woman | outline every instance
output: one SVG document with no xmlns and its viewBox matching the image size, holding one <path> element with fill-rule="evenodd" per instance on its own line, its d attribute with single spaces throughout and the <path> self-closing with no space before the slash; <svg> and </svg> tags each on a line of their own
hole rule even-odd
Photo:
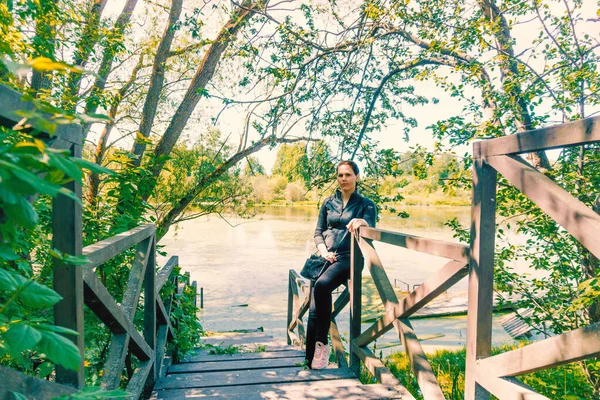
<svg viewBox="0 0 600 400">
<path fill-rule="evenodd" d="M 354 233 L 360 226 L 367 226 L 374 227 L 376 222 L 376 208 L 374 203 L 369 199 L 360 195 L 356 190 L 357 183 L 359 179 L 359 169 L 354 161 L 341 161 L 337 167 L 337 180 L 339 188 L 334 195 L 326 198 L 321 207 L 314 238 L 320 255 L 332 263 L 314 284 L 309 313 L 307 331 L 306 358 L 311 369 L 324 369 L 328 364 L 331 350 L 328 341 L 332 303 L 332 292 L 341 284 L 347 284 L 350 274 L 350 251 L 351 235 L 347 232 Z"/>
</svg>

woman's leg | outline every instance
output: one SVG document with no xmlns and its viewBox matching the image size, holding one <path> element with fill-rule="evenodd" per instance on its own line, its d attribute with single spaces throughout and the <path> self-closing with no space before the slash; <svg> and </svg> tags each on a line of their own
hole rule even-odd
<svg viewBox="0 0 600 400">
<path fill-rule="evenodd" d="M 340 256 L 337 261 L 328 268 L 319 278 L 316 282 L 313 289 L 316 320 L 316 336 L 315 340 L 324 344 L 328 344 L 328 335 L 330 326 L 332 302 L 332 292 L 339 286 L 347 281 L 349 277 L 350 269 L 349 256 Z"/>
<path fill-rule="evenodd" d="M 316 339 L 316 307 L 314 295 L 314 288 L 311 284 L 311 297 L 309 310 L 307 323 L 306 342 L 306 360 L 308 361 L 308 365 L 310 366 L 314 355 Z"/>
</svg>

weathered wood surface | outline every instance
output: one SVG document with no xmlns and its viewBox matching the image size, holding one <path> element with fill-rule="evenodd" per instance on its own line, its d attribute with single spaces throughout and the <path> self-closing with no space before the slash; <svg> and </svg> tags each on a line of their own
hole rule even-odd
<svg viewBox="0 0 600 400">
<path fill-rule="evenodd" d="M 555 183 L 549 178 L 528 164 L 518 156 L 498 156 L 486 158 L 486 162 L 495 169 L 553 219 L 564 228 L 593 254 L 600 259 L 600 216 L 590 208 Z"/>
<path fill-rule="evenodd" d="M 414 399 L 403 387 L 393 388 L 388 385 L 360 385 L 360 381 L 353 379 L 339 379 L 332 381 L 313 381 L 282 384 L 269 384 L 237 386 L 222 388 L 169 390 L 160 392 L 160 397 L 155 393 L 151 400 L 164 399 L 177 399 L 192 398 L 234 400 L 254 400 L 275 399 L 298 400 L 331 399 L 360 400 Z"/>
<path fill-rule="evenodd" d="M 283 345 L 264 333 L 251 333 L 214 336 L 206 339 L 211 345 L 244 346 L 258 342 L 267 343 L 267 347 L 284 346 L 288 349 L 255 353 L 243 353 L 228 355 L 208 355 L 205 350 L 197 352 L 199 354 L 186 358 L 185 362 L 168 367 L 166 376 L 157 381 L 152 399 L 177 399 L 190 398 L 221 399 L 347 399 L 413 399 L 404 388 L 380 385 L 363 386 L 353 373 L 347 368 L 329 368 L 322 370 L 310 370 L 301 366 L 304 361 L 304 352 L 290 346 Z"/>
<path fill-rule="evenodd" d="M 556 148 L 573 146 L 600 141 L 600 116 L 589 118 L 549 127 L 478 142 L 473 143 L 473 156 L 477 158 L 496 155 L 516 154 Z"/>
<path fill-rule="evenodd" d="M 22 373 L 0 365 L 0 400 L 11 400 L 15 398 L 11 391 L 25 395 L 28 400 L 46 400 L 66 394 L 70 394 L 76 391 L 74 388 L 62 385 L 45 380 L 23 374 Z"/>
<path fill-rule="evenodd" d="M 245 370 L 273 368 L 297 367 L 302 365 L 304 361 L 304 354 L 293 357 L 277 358 L 271 359 L 267 358 L 261 359 L 255 359 L 220 361 L 213 362 L 209 361 L 196 363 L 184 363 L 171 366 L 168 371 L 169 374 L 190 373 L 204 372 L 227 371 Z"/>
<path fill-rule="evenodd" d="M 473 195 L 471 216 L 470 251 L 471 258 L 469 266 L 468 298 L 469 310 L 467 321 L 466 369 L 465 382 L 465 400 L 484 400 L 489 399 L 489 393 L 476 383 L 477 360 L 489 356 L 491 352 L 492 318 L 493 304 L 493 284 L 495 237 L 496 188 L 497 176 L 496 171 L 481 159 L 475 159 L 473 167 Z"/>
<path fill-rule="evenodd" d="M 393 245 L 416 251 L 450 259 L 464 263 L 468 263 L 469 251 L 468 246 L 458 243 L 454 243 L 420 237 L 412 235 L 372 228 L 360 228 L 360 236 L 364 238 L 379 241 Z"/>
<path fill-rule="evenodd" d="M 272 359 L 304 356 L 305 352 L 301 350 L 284 350 L 282 351 L 251 353 L 226 354 L 222 355 L 192 355 L 185 358 L 181 363 L 215 362 L 221 361 L 244 360 Z"/>
<path fill-rule="evenodd" d="M 577 329 L 548 338 L 511 351 L 499 354 L 479 361 L 478 370 L 488 372 L 497 376 L 513 376 L 532 372 L 552 366 L 556 366 L 600 355 L 600 323 L 596 323 L 586 327 Z"/>
</svg>

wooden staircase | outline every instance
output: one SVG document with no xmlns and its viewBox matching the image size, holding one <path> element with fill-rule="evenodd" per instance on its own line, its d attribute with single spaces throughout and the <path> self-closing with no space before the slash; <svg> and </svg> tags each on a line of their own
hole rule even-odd
<svg viewBox="0 0 600 400">
<path fill-rule="evenodd" d="M 157 380 L 151 399 L 189 399 L 187 398 L 246 400 L 263 399 L 346 399 L 356 400 L 379 399 L 414 399 L 403 387 L 379 384 L 363 385 L 348 368 L 331 368 L 315 371 L 303 367 L 304 351 L 277 341 L 272 337 L 263 333 L 249 333 L 247 334 L 231 334 L 209 337 L 203 343 L 224 348 L 235 346 L 241 353 L 233 354 L 210 355 L 208 350 L 199 350 L 178 364 L 169 366 L 164 376 Z"/>
</svg>

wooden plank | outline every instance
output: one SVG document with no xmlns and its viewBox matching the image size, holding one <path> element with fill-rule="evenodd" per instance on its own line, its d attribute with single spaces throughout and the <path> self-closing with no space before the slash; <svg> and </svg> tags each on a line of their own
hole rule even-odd
<svg viewBox="0 0 600 400">
<path fill-rule="evenodd" d="M 131 320 L 126 317 L 123 312 L 107 290 L 92 270 L 82 269 L 84 277 L 84 293 L 85 303 L 102 321 L 113 333 L 127 333 L 131 336 L 130 345 L 134 354 L 142 360 L 147 360 L 153 355 L 153 351 L 148 345 L 144 339 L 136 329 Z"/>
<path fill-rule="evenodd" d="M 78 390 L 74 388 L 27 375 L 4 366 L 0 366 L 0 375 L 1 379 L 0 388 L 0 399 L 10 399 L 10 393 L 15 392 L 25 395 L 28 400 L 45 400 L 64 395 L 72 394 Z"/>
<path fill-rule="evenodd" d="M 267 343 L 278 344 L 272 336 L 259 331 L 258 333 L 245 333 L 228 335 L 224 335 L 210 336 L 203 338 L 203 342 L 207 344 L 224 347 L 231 346 L 229 345 L 240 346 L 249 344 L 262 343 L 260 344 Z"/>
<path fill-rule="evenodd" d="M 286 321 L 287 332 L 286 337 L 288 346 L 293 344 L 292 339 L 289 334 L 293 329 L 294 319 L 294 314 L 293 293 L 292 288 L 295 283 L 292 273 L 293 270 L 290 269 L 288 279 L 288 296 L 287 323 Z"/>
<path fill-rule="evenodd" d="M 389 308 L 385 315 L 379 318 L 357 338 L 356 345 L 363 347 L 375 340 L 389 331 L 393 326 L 394 321 L 398 318 L 405 318 L 413 314 L 463 278 L 468 273 L 467 266 L 460 262 L 450 261 L 433 277 L 417 288 L 405 298 L 401 300 L 399 304 Z"/>
<path fill-rule="evenodd" d="M 144 386 L 149 393 L 152 389 L 155 381 L 158 376 L 159 367 L 162 362 L 162 356 L 161 352 L 157 351 L 157 309 L 156 305 L 157 301 L 156 288 L 156 246 L 155 241 L 152 241 L 148 260 L 148 264 L 144 276 L 144 299 L 143 322 L 143 335 L 146 342 L 153 351 L 155 357 L 154 364 L 149 372 Z"/>
<path fill-rule="evenodd" d="M 362 227 L 360 231 L 361 237 L 368 239 L 375 240 L 412 250 L 450 259 L 464 263 L 468 262 L 469 249 L 466 245 L 458 243 L 454 243 L 431 239 L 395 232 L 379 229 Z"/>
<path fill-rule="evenodd" d="M 56 382 L 80 388 L 85 385 L 84 370 L 84 295 L 82 267 L 68 264 L 53 258 L 53 288 L 63 299 L 54 306 L 54 321 L 55 325 L 67 328 L 78 332 L 79 336 L 65 335 L 68 339 L 72 341 L 79 350 L 80 360 L 78 371 L 66 369 L 59 365 L 56 366 Z M 63 253 L 79 257 L 82 253 L 82 215 L 81 204 L 59 193 L 52 201 L 52 246 Z M 65 188 L 74 192 L 77 198 L 81 199 L 81 185 L 74 180 L 64 185 Z M 70 151 L 70 155 L 77 158 L 81 158 L 81 145 L 72 144 Z"/>
<path fill-rule="evenodd" d="M 407 318 L 419 310 L 442 293 L 446 291 L 451 287 L 462 279 L 468 272 L 468 265 L 462 262 L 450 261 L 443 267 L 431 278 L 426 281 L 407 296 L 401 303 L 401 311 L 400 318 Z"/>
<path fill-rule="evenodd" d="M 32 111 L 36 109 L 32 102 L 27 102 L 22 100 L 23 95 L 8 86 L 0 84 L 0 125 L 11 128 L 24 118 L 18 114 L 24 111 Z M 37 136 L 55 149 L 55 142 L 68 142 L 69 148 L 71 144 L 82 145 L 83 135 L 81 126 L 72 124 L 68 125 L 58 125 L 53 135 L 48 132 L 39 124 L 38 119 L 33 119 L 27 122 L 34 128 L 44 133 Z M 42 113 L 38 110 L 35 110 L 48 121 L 52 121 L 54 116 L 46 113 Z M 32 129 L 24 129 L 26 133 Z"/>
<path fill-rule="evenodd" d="M 201 398 L 205 400 L 219 399 L 226 400 L 258 400 L 271 399 L 304 400 L 325 399 L 362 400 L 415 399 L 402 387 L 395 388 L 387 385 L 374 384 L 373 385 L 331 387 L 314 387 L 313 385 L 307 386 L 301 389 L 288 387 L 289 385 L 276 389 L 259 390 L 252 385 L 237 387 L 241 392 L 229 394 L 224 394 L 220 393 L 207 396 L 203 394 L 203 390 L 194 389 L 180 390 L 168 390 L 162 391 L 152 399 L 168 399 Z"/>
<path fill-rule="evenodd" d="M 512 376 L 524 374 L 539 370 L 585 359 L 600 355 L 600 323 L 596 323 L 587 327 L 581 328 L 542 340 L 514 350 L 479 360 L 479 370 L 486 371 L 492 371 L 497 376 Z"/>
<path fill-rule="evenodd" d="M 152 359 L 144 361 L 140 361 L 133 375 L 127 385 L 126 391 L 133 394 L 132 398 L 135 399 L 142 398 L 142 394 L 147 390 L 147 394 L 151 392 L 151 388 L 147 388 L 146 384 L 150 378 L 154 370 L 154 363 Z"/>
<path fill-rule="evenodd" d="M 236 386 L 248 384 L 278 383 L 323 380 L 345 379 L 354 378 L 354 374 L 349 370 L 343 369 L 305 370 L 300 367 L 294 367 L 292 368 L 286 368 L 267 370 L 255 370 L 224 372 L 213 372 L 197 374 L 174 374 L 158 380 L 155 387 L 156 390 L 167 389 Z"/>
<path fill-rule="evenodd" d="M 334 320 L 350 301 L 350 296 L 349 289 L 347 286 L 344 291 L 338 296 L 334 303 L 332 314 L 332 320 L 333 318 Z"/>
<path fill-rule="evenodd" d="M 120 254 L 127 249 L 149 237 L 155 233 L 155 224 L 147 224 L 140 226 L 85 247 L 82 253 L 89 258 L 89 262 L 81 268 L 93 269 Z"/>
<path fill-rule="evenodd" d="M 348 368 L 348 363 L 346 359 L 345 349 L 342 343 L 340 334 L 335 319 L 332 318 L 330 325 L 330 331 L 331 343 L 337 362 L 339 368 Z"/>
<path fill-rule="evenodd" d="M 496 171 L 480 159 L 475 159 L 473 167 L 473 196 L 471 216 L 470 249 L 470 256 L 468 290 L 468 302 L 466 360 L 465 395 L 465 400 L 485 400 L 490 398 L 488 393 L 476 384 L 475 377 L 478 359 L 489 356 L 491 352 L 492 319 L 493 303 L 493 285 L 495 238 L 496 184 L 497 178 Z"/>
<path fill-rule="evenodd" d="M 124 315 L 129 319 L 133 318 L 139 299 L 142 283 L 142 277 L 146 269 L 153 237 L 149 237 L 138 244 L 130 272 L 121 307 Z M 102 376 L 102 388 L 109 390 L 118 388 L 121 382 L 121 377 L 129 343 L 129 337 L 125 332 L 118 334 L 112 334 L 106 358 L 104 372 Z"/>
<path fill-rule="evenodd" d="M 358 243 L 361 252 L 365 258 L 365 262 L 369 269 L 370 273 L 386 311 L 392 310 L 400 304 L 381 261 L 372 243 L 369 241 L 361 239 Z"/>
<path fill-rule="evenodd" d="M 156 284 L 157 292 L 160 292 L 162 288 L 168 279 L 172 272 L 175 266 L 179 264 L 178 256 L 172 256 L 167 262 L 159 271 L 156 278 Z"/>
<path fill-rule="evenodd" d="M 181 361 L 181 363 L 190 363 L 213 362 L 245 360 L 270 359 L 291 357 L 304 356 L 305 352 L 300 350 L 286 350 L 288 351 L 269 352 L 247 353 L 216 355 L 204 355 L 188 356 Z"/>
<path fill-rule="evenodd" d="M 382 362 L 382 361 L 373 354 L 371 350 L 366 347 L 360 347 L 353 344 L 353 350 L 360 358 L 363 362 L 365 366 L 369 371 L 376 379 L 380 383 L 390 385 L 400 385 L 400 382 Z"/>
<path fill-rule="evenodd" d="M 246 394 L 254 392 L 269 394 L 267 393 L 274 393 L 276 397 L 278 392 L 283 391 L 287 393 L 304 392 L 313 389 L 330 389 L 352 387 L 356 387 L 361 385 L 360 380 L 354 379 L 343 379 L 315 381 L 308 381 L 268 384 L 257 384 L 233 386 L 226 386 L 211 388 L 199 388 L 177 389 L 158 390 L 153 393 L 151 400 L 162 399 L 170 399 L 193 398 L 218 395 L 223 396 L 229 396 L 242 393 Z"/>
<path fill-rule="evenodd" d="M 445 399 L 436 377 L 428 361 L 421 345 L 413 328 L 408 319 L 397 319 L 394 324 L 404 347 L 407 356 L 410 362 L 411 368 L 416 379 L 424 399 Z"/>
<path fill-rule="evenodd" d="M 348 285 L 350 301 L 350 338 L 349 367 L 356 377 L 360 377 L 360 358 L 352 349 L 352 344 L 361 332 L 361 309 L 362 287 L 362 269 L 364 265 L 364 259 L 358 244 L 359 236 L 353 233 L 351 239 L 350 276 L 350 280 Z M 359 234 L 362 229 L 360 227 Z"/>
<path fill-rule="evenodd" d="M 530 152 L 581 145 L 587 143 L 592 143 L 600 141 L 600 116 L 585 119 L 511 135 L 473 143 L 473 157 L 477 158 L 498 155 L 514 154 Z"/>
<path fill-rule="evenodd" d="M 117 388 L 120 385 L 130 339 L 129 335 L 125 333 L 116 334 L 112 333 L 111 338 L 104 365 L 104 371 L 102 375 L 102 381 L 101 385 L 103 389 L 110 390 Z"/>
<path fill-rule="evenodd" d="M 163 363 L 165 362 L 166 348 L 168 341 L 168 330 L 167 325 L 159 325 L 157 330 L 156 339 L 157 340 L 155 362 L 155 370 L 157 374 L 157 379 L 163 369 Z"/>
<path fill-rule="evenodd" d="M 492 394 L 501 399 L 516 400 L 548 400 L 550 399 L 536 392 L 531 388 L 515 378 L 510 377 L 504 378 L 495 377 L 485 372 L 478 372 L 477 377 L 477 382 Z"/>
<path fill-rule="evenodd" d="M 305 358 L 303 354 L 302 356 L 268 359 L 258 359 L 240 360 L 194 363 L 185 363 L 173 365 L 168 369 L 167 374 L 203 373 L 208 372 L 245 370 L 258 369 L 268 369 L 292 367 L 297 367 L 303 364 Z"/>
<path fill-rule="evenodd" d="M 513 156 L 489 157 L 486 161 L 510 182 L 564 228 L 593 254 L 600 259 L 600 216 L 591 209 L 519 157 Z"/>
</svg>

